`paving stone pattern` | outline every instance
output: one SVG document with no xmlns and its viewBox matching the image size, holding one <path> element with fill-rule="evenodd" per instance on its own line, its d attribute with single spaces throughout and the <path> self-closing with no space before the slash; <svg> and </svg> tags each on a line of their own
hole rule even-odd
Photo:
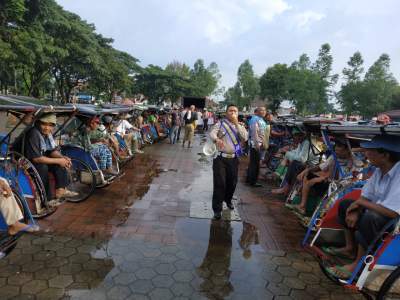
<svg viewBox="0 0 400 300">
<path fill-rule="evenodd" d="M 197 155 L 204 139 L 197 138 L 195 147 L 191 150 L 183 149 L 178 145 L 158 144 L 146 150 L 147 154 L 136 158 L 126 169 L 126 175 L 110 187 L 100 190 L 85 202 L 77 204 L 68 203 L 58 209 L 56 213 L 40 222 L 44 231 L 39 234 L 23 236 L 12 253 L 0 262 L 0 299 L 163 299 L 361 299 L 360 295 L 336 285 L 325 278 L 314 258 L 302 251 L 298 246 L 303 233 L 295 221 L 287 220 L 289 215 L 276 199 L 266 199 L 261 190 L 253 191 L 240 183 L 238 187 L 239 209 L 243 222 L 223 222 L 189 218 L 191 200 L 210 196 L 212 187 L 208 184 L 211 174 L 211 163 Z"/>
</svg>

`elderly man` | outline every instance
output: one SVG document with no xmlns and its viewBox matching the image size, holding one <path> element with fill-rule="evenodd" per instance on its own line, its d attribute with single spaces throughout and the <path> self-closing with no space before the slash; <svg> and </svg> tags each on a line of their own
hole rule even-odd
<svg viewBox="0 0 400 300">
<path fill-rule="evenodd" d="M 52 113 L 42 115 L 36 122 L 34 126 L 26 132 L 24 137 L 14 144 L 14 149 L 19 152 L 23 153 L 24 156 L 31 161 L 37 170 L 45 187 L 48 199 L 53 199 L 55 195 L 56 199 L 71 197 L 77 196 L 77 193 L 68 190 L 65 188 L 69 185 L 67 171 L 72 166 L 70 158 L 62 155 L 58 150 L 52 134 L 52 132 L 57 122 L 56 115 Z M 50 172 L 55 176 L 56 194 L 52 196 L 48 174 Z"/>
<path fill-rule="evenodd" d="M 196 127 L 197 115 L 195 111 L 195 106 L 191 105 L 189 109 L 185 114 L 183 120 L 185 124 L 185 132 L 182 146 L 184 148 L 186 140 L 188 143 L 188 148 L 190 148 L 193 140 L 195 128 Z"/>
<path fill-rule="evenodd" d="M 128 148 L 129 154 L 137 153 L 141 154 L 145 152 L 139 149 L 138 133 L 139 135 L 140 133 L 140 129 L 132 125 L 127 119 L 131 117 L 132 116 L 128 114 L 124 114 L 126 115 L 123 115 L 116 128 L 116 133 L 120 135 L 124 140 Z"/>
<path fill-rule="evenodd" d="M 213 182 L 214 186 L 212 204 L 215 219 L 220 219 L 221 215 L 223 202 L 226 202 L 229 209 L 233 209 L 232 198 L 236 187 L 238 175 L 238 169 L 239 161 L 238 157 L 242 154 L 241 143 L 247 141 L 248 135 L 246 130 L 243 125 L 239 124 L 238 119 L 238 108 L 234 105 L 228 105 L 226 113 L 226 117 L 218 122 L 213 128 L 210 134 L 211 140 L 215 142 L 218 150 L 218 155 L 213 161 Z"/>
<path fill-rule="evenodd" d="M 112 158 L 112 154 L 111 150 L 107 147 L 108 141 L 107 143 L 106 135 L 98 129 L 101 120 L 97 117 L 93 117 L 86 120 L 85 124 L 77 134 L 74 138 L 75 142 L 81 145 L 85 150 L 90 152 L 97 161 L 100 170 L 101 170 L 107 175 L 115 176 L 119 174 L 113 170 Z"/>
<path fill-rule="evenodd" d="M 399 199 L 400 191 L 400 138 L 393 136 L 376 136 L 369 142 L 361 143 L 361 147 L 365 149 L 365 154 L 371 164 L 377 168 L 362 190 L 361 198 L 357 200 L 345 200 L 340 203 L 338 215 L 339 221 L 345 228 L 346 246 L 342 248 L 325 248 L 324 250 L 330 254 L 335 255 L 343 255 L 353 259 L 355 253 L 355 258 L 352 263 L 342 266 L 335 266 L 328 269 L 331 274 L 342 279 L 348 279 L 356 268 L 359 261 L 365 254 L 366 250 L 383 229 L 390 221 L 399 216 L 400 210 L 400 203 Z"/>
<path fill-rule="evenodd" d="M 265 149 L 266 145 L 265 144 L 266 140 L 265 136 L 267 128 L 267 124 L 264 120 L 266 113 L 266 107 L 258 107 L 255 111 L 255 115 L 251 119 L 249 123 L 250 141 L 250 158 L 248 167 L 246 183 L 254 187 L 259 187 L 262 185 L 257 182 L 259 174 L 261 156 L 261 152 Z"/>
</svg>

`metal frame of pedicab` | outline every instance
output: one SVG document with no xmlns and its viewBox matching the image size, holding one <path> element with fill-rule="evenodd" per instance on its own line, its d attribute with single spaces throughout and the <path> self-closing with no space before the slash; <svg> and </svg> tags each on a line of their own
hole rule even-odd
<svg viewBox="0 0 400 300">
<path fill-rule="evenodd" d="M 122 113 L 128 113 L 132 115 L 132 117 L 137 114 L 134 112 L 138 110 L 139 109 L 135 106 L 130 106 L 126 105 L 116 104 L 106 103 L 108 104 L 103 104 L 100 106 L 104 109 L 105 109 L 109 110 L 113 112 L 112 114 L 115 119 L 115 115 L 118 115 Z M 120 144 L 118 145 L 124 149 L 128 150 L 128 148 L 125 141 L 122 136 L 117 133 L 114 133 L 114 134 Z M 134 156 L 133 154 L 126 159 L 124 160 L 120 160 L 120 165 L 123 165 L 130 161 Z M 138 142 L 142 143 L 142 132 L 140 131 L 139 133 L 140 139 Z"/>
<path fill-rule="evenodd" d="M 60 147 L 63 154 L 71 158 L 75 158 L 79 159 L 83 161 L 90 166 L 90 168 L 94 174 L 97 188 L 102 188 L 107 186 L 117 178 L 123 175 L 120 169 L 119 161 L 115 153 L 109 148 L 112 154 L 113 158 L 113 162 L 115 171 L 117 171 L 118 175 L 110 176 L 105 176 L 99 167 L 97 161 L 89 151 L 85 149 L 80 145 L 74 144 L 68 142 Z M 120 107 L 116 108 L 103 108 L 95 105 L 87 104 L 79 104 L 75 105 L 77 110 L 75 116 L 81 124 L 75 129 L 78 130 L 84 125 L 83 119 L 96 117 L 100 117 L 104 115 L 117 115 L 123 112 L 128 112 L 130 108 L 124 108 Z"/>
<path fill-rule="evenodd" d="M 334 258 L 323 252 L 318 245 L 329 242 L 332 244 L 340 244 L 338 233 L 343 231 L 342 226 L 338 224 L 337 219 L 338 207 L 340 202 L 345 199 L 358 199 L 361 194 L 361 188 L 365 182 L 361 180 L 357 181 L 347 180 L 344 178 L 335 191 L 328 197 L 323 200 L 311 219 L 307 232 L 302 242 L 304 249 L 316 256 L 323 272 L 332 280 L 346 287 L 361 292 L 367 299 L 385 299 L 386 295 L 394 285 L 396 298 L 400 296 L 400 256 L 398 252 L 400 248 L 400 239 L 399 222 L 400 218 L 396 218 L 387 224 L 380 234 L 368 248 L 365 255 L 361 258 L 355 270 L 349 279 L 345 280 L 334 277 L 326 271 L 326 265 L 338 263 Z M 358 125 L 325 125 L 322 129 L 326 136 L 329 134 L 351 135 L 361 137 L 370 137 L 383 134 L 400 136 L 400 125 L 375 126 L 371 125 L 364 126 Z M 316 228 L 314 236 L 311 235 Z"/>
<path fill-rule="evenodd" d="M 303 129 L 307 132 L 310 143 L 310 150 L 315 156 L 319 156 L 319 162 L 323 161 L 324 155 L 327 160 L 326 155 L 332 155 L 335 162 L 335 173 L 337 172 L 340 180 L 344 175 L 344 173 L 336 157 L 333 146 L 330 140 L 330 138 L 322 129 L 323 126 L 336 124 L 337 125 L 343 124 L 343 122 L 339 120 L 322 118 L 311 118 L 303 120 Z M 298 190 L 300 183 L 296 182 L 286 199 L 286 204 L 291 204 L 294 199 L 297 195 Z M 316 138 L 322 138 L 327 149 L 319 148 L 316 144 Z M 327 192 L 327 195 L 322 197 L 321 200 L 331 194 L 335 189 L 334 183 L 330 182 L 330 186 Z M 295 212 L 295 215 L 299 217 L 301 220 L 302 225 L 308 227 L 308 223 L 304 223 L 304 216 L 301 216 Z"/>
<path fill-rule="evenodd" d="M 275 172 L 277 166 L 274 165 L 276 164 L 279 165 L 278 161 L 282 161 L 280 160 L 284 157 L 277 157 L 276 154 L 277 152 L 280 148 L 285 147 L 291 144 L 291 140 L 293 139 L 292 133 L 291 132 L 293 128 L 298 127 L 302 128 L 302 123 L 299 119 L 293 118 L 293 116 L 289 117 L 291 118 L 280 118 L 272 125 L 277 125 L 283 127 L 284 127 L 286 132 L 289 133 L 290 137 L 287 137 L 283 138 L 283 143 L 280 145 L 275 145 L 271 148 L 271 144 L 266 154 L 267 156 L 266 160 L 265 161 L 267 167 L 269 171 L 274 172 Z M 275 164 L 272 164 L 274 160 Z"/>
<path fill-rule="evenodd" d="M 41 218 L 53 213 L 57 207 L 50 207 L 48 201 L 45 189 L 41 179 L 36 169 L 32 163 L 21 154 L 14 151 L 9 147 L 12 141 L 12 136 L 23 122 L 23 117 L 28 113 L 32 113 L 32 124 L 26 125 L 25 129 L 19 134 L 21 135 L 28 131 L 33 125 L 35 121 L 41 114 L 51 112 L 57 112 L 72 113 L 73 109 L 39 104 L 35 104 L 33 98 L 16 96 L 0 95 L 1 105 L 0 110 L 14 115 L 18 120 L 16 124 L 6 135 L 2 136 L 0 143 L 4 146 L 3 161 L 4 164 L 8 164 L 7 168 L 11 170 L 13 163 L 16 167 L 14 177 L 18 178 L 19 185 L 22 190 L 22 194 L 29 205 L 32 215 L 36 218 Z"/>
<path fill-rule="evenodd" d="M 25 197 L 30 195 L 33 192 L 30 180 L 28 179 L 28 175 L 24 173 L 22 168 L 19 168 L 18 162 L 13 161 L 9 154 L 9 145 L 10 133 L 7 134 L 0 137 L 1 152 L 0 173 L 3 178 L 7 180 L 13 192 L 13 194 L 23 215 L 23 221 L 28 224 L 36 225 L 32 215 L 27 201 Z M 0 259 L 9 254 L 15 247 L 19 238 L 23 235 L 23 231 L 11 236 L 8 233 L 8 226 L 0 212 L 0 230 L 1 234 L 0 241 Z M 26 107 L 28 106 L 23 107 L 20 105 L 9 106 L 9 108 L 13 108 L 18 111 L 31 112 L 35 112 L 36 108 L 32 106 Z M 9 104 L 0 94 L 0 111 L 7 111 L 4 104 Z M 12 131 L 16 130 L 14 127 Z"/>
<path fill-rule="evenodd" d="M 43 183 L 34 165 L 21 154 L 11 150 L 8 156 L 17 162 L 19 167 L 23 168 L 27 176 L 29 176 L 29 181 L 22 178 L 18 180 L 22 182 L 28 181 L 24 186 L 23 184 L 25 199 L 26 197 L 35 218 L 42 218 L 54 212 L 57 207 L 50 206 L 47 197 Z M 72 119 L 75 111 L 75 106 L 57 106 L 38 104 L 33 102 L 37 99 L 26 97 L 13 96 L 11 99 L 7 96 L 0 96 L 3 102 L 12 104 L 2 106 L 2 110 L 9 112 L 15 116 L 19 115 L 24 115 L 27 113 L 33 113 L 32 119 L 32 123 L 25 128 L 20 134 L 20 136 L 24 134 L 34 126 L 35 121 L 43 114 L 51 112 L 59 115 L 66 116 L 66 121 L 62 124 L 57 126 L 62 127 Z M 72 167 L 68 170 L 69 184 L 68 189 L 74 189 L 76 184 L 80 182 L 79 173 L 89 170 L 89 166 L 79 159 L 72 159 Z M 81 186 L 76 197 L 65 199 L 70 202 L 79 202 L 88 198 L 94 189 L 93 185 L 87 182 L 83 184 L 89 187 L 89 191 L 84 191 Z M 6 136 L 3 141 L 10 140 L 13 133 L 22 123 L 23 116 L 22 116 L 13 129 Z M 54 189 L 54 178 L 53 174 L 49 173 L 49 183 L 52 190 Z"/>
<path fill-rule="evenodd" d="M 305 127 L 304 120 L 306 120 L 301 118 L 299 119 L 287 119 L 282 121 L 281 125 L 286 127 L 286 129 L 292 128 L 288 131 L 290 134 L 290 139 L 294 139 L 293 138 L 292 130 L 295 128 L 305 133 L 306 133 L 306 137 L 309 141 L 310 143 L 309 154 L 312 153 L 315 155 L 320 155 L 320 151 L 314 144 L 312 139 L 311 132 Z M 280 187 L 282 187 L 284 176 L 279 176 L 280 182 Z M 290 198 L 295 187 L 293 187 L 286 200 Z M 280 162 L 284 157 L 283 155 L 281 158 L 277 158 Z M 267 167 L 271 170 L 269 166 L 269 162 L 267 162 Z M 272 171 L 275 172 L 275 170 Z"/>
</svg>

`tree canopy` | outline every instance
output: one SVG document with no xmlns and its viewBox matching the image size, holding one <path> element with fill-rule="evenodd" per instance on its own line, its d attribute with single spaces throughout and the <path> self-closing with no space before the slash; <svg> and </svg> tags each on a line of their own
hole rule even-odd
<svg viewBox="0 0 400 300">
<path fill-rule="evenodd" d="M 336 111 L 335 104 L 340 105 L 340 110 L 347 114 L 359 114 L 366 117 L 371 117 L 377 113 L 387 110 L 400 108 L 400 87 L 390 70 L 390 57 L 386 54 L 382 54 L 374 64 L 373 63 L 364 75 L 363 59 L 361 53 L 357 51 L 350 58 L 342 73 L 343 80 L 339 90 L 334 90 L 340 76 L 332 72 L 333 57 L 331 53 L 331 48 L 329 44 L 322 44 L 316 59 L 313 63 L 307 54 L 303 54 L 290 65 L 278 63 L 268 67 L 258 80 L 248 59 L 238 69 L 238 79 L 234 86 L 230 87 L 224 95 L 225 101 L 235 103 L 242 107 L 247 106 L 254 100 L 263 99 L 270 109 L 276 111 L 284 100 L 290 101 L 294 106 L 299 114 L 305 115 L 326 113 Z"/>
<path fill-rule="evenodd" d="M 138 59 L 125 52 L 116 49 L 112 46 L 113 40 L 97 33 L 95 26 L 84 21 L 76 14 L 66 11 L 53 0 L 30 1 L 22 0 L 1 0 L 0 5 L 0 92 L 7 92 L 38 97 L 42 97 L 51 94 L 63 102 L 69 101 L 72 95 L 81 89 L 104 100 L 109 101 L 116 95 L 124 95 L 129 96 L 138 93 L 143 93 L 152 103 L 168 98 L 175 101 L 184 95 L 201 96 L 210 96 L 217 90 L 220 78 L 218 67 L 214 61 L 206 68 L 203 60 L 198 59 L 192 68 L 178 62 L 171 63 L 164 69 L 158 66 L 140 67 Z"/>
</svg>

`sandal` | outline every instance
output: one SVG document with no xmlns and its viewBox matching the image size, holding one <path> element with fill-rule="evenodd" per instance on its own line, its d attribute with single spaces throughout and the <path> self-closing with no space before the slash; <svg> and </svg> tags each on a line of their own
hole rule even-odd
<svg viewBox="0 0 400 300">
<path fill-rule="evenodd" d="M 302 208 L 298 205 L 293 205 L 293 210 L 302 215 L 305 215 L 306 214 L 306 210 L 303 208 Z"/>
<path fill-rule="evenodd" d="M 285 207 L 290 210 L 294 210 L 296 205 L 294 204 L 289 203 L 285 203 Z"/>
<path fill-rule="evenodd" d="M 79 193 L 72 191 L 66 189 L 64 193 L 59 197 L 57 198 L 71 198 L 75 197 L 79 195 Z"/>
<path fill-rule="evenodd" d="M 347 280 L 351 278 L 352 274 L 352 272 L 351 272 L 343 267 L 344 266 L 337 266 L 337 265 L 335 266 L 326 268 L 327 273 L 328 273 L 334 277 L 339 278 L 337 279 Z"/>
<path fill-rule="evenodd" d="M 14 236 L 23 232 L 32 233 L 40 231 L 40 227 L 36 224 L 30 224 L 28 225 L 23 228 L 19 230 L 15 233 L 9 235 Z"/>
<path fill-rule="evenodd" d="M 332 256 L 335 256 L 339 258 L 345 259 L 354 260 L 354 257 L 352 257 L 343 253 L 337 250 L 340 248 L 332 247 L 325 247 L 325 246 L 321 248 L 323 252 Z"/>
</svg>

